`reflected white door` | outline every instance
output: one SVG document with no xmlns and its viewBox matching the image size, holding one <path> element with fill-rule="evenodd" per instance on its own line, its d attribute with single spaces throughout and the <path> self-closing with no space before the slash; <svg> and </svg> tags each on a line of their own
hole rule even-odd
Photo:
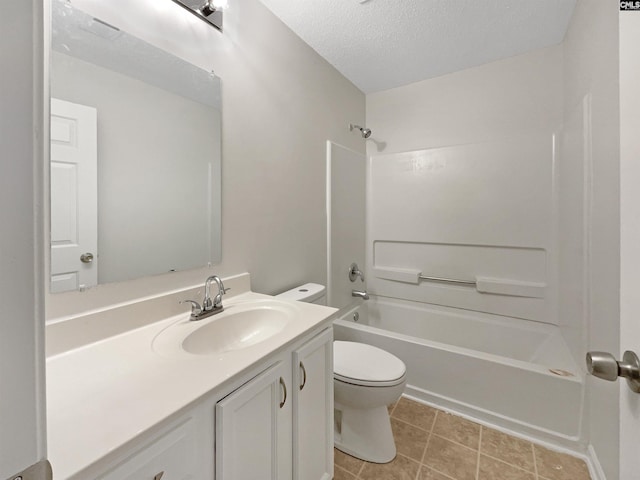
<svg viewBox="0 0 640 480">
<path fill-rule="evenodd" d="M 97 285 L 98 274 L 97 235 L 97 112 L 94 108 L 52 98 L 51 103 L 51 293 L 60 292 Z"/>
</svg>

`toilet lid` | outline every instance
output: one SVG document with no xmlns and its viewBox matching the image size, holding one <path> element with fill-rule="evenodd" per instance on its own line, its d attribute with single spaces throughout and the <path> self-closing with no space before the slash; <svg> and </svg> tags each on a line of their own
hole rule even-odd
<svg viewBox="0 0 640 480">
<path fill-rule="evenodd" d="M 402 378 L 406 372 L 405 364 L 398 358 L 385 350 L 366 344 L 356 342 L 334 341 L 334 377 L 340 380 L 353 383 L 388 383 Z"/>
</svg>

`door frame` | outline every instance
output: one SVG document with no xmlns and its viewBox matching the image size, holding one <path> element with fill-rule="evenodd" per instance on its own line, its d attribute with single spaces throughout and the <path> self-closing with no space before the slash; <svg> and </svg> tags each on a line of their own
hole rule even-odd
<svg viewBox="0 0 640 480">
<path fill-rule="evenodd" d="M 637 187 L 640 183 L 640 140 L 637 135 L 640 130 L 640 60 L 637 49 L 640 41 L 640 13 L 621 11 L 619 15 L 620 59 L 620 234 L 620 352 L 615 352 L 616 358 L 620 358 L 625 350 L 632 350 L 640 355 L 640 281 L 638 270 L 640 263 L 640 191 Z M 633 392 L 628 388 L 625 379 L 620 379 L 619 414 L 619 443 L 620 479 L 635 478 L 638 474 L 636 462 L 640 437 L 640 395 Z"/>
<path fill-rule="evenodd" d="M 46 459 L 45 358 L 45 225 L 45 185 L 47 174 L 43 158 L 48 158 L 48 150 L 43 139 L 47 137 L 48 115 L 45 99 L 48 95 L 45 79 L 48 74 L 45 40 L 49 28 L 45 23 L 49 8 L 40 1 L 9 0 L 0 17 L 0 30 L 11 36 L 10 41 L 0 42 L 0 49 L 4 63 L 6 87 L 0 90 L 1 101 L 11 122 L 0 129 L 8 134 L 2 138 L 3 150 L 9 153 L 0 165 L 0 177 L 9 179 L 4 192 L 10 199 L 0 211 L 0 218 L 3 230 L 3 251 L 0 255 L 2 269 L 10 274 L 0 280 L 0 339 L 8 339 L 0 349 L 0 385 L 3 401 L 0 405 L 0 478 L 9 478 Z M 46 479 L 47 470 L 36 467 L 25 479 Z"/>
</svg>

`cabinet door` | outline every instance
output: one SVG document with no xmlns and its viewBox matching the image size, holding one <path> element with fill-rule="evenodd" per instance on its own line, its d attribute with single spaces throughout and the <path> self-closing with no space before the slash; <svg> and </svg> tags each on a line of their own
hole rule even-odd
<svg viewBox="0 0 640 480">
<path fill-rule="evenodd" d="M 216 480 L 291 480 L 291 423 L 292 409 L 290 363 L 279 362 L 216 404 Z"/>
<path fill-rule="evenodd" d="M 293 464 L 294 480 L 328 480 L 333 478 L 333 329 L 329 328 L 315 337 L 293 353 L 293 395 L 294 399 L 293 408 Z"/>
<path fill-rule="evenodd" d="M 150 444 L 116 467 L 98 478 L 102 480 L 195 480 L 201 477 L 200 462 L 197 457 L 198 437 L 196 430 L 197 420 L 190 417 L 181 424 L 158 438 Z"/>
</svg>

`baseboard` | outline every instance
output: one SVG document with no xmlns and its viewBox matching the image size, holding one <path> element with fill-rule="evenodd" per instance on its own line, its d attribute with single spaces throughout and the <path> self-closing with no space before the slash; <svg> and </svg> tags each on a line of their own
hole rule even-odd
<svg viewBox="0 0 640 480">
<path fill-rule="evenodd" d="M 587 463 L 592 479 L 593 480 L 607 480 L 606 476 L 599 461 L 598 457 L 592 445 L 589 445 L 587 451 Z"/>
</svg>

